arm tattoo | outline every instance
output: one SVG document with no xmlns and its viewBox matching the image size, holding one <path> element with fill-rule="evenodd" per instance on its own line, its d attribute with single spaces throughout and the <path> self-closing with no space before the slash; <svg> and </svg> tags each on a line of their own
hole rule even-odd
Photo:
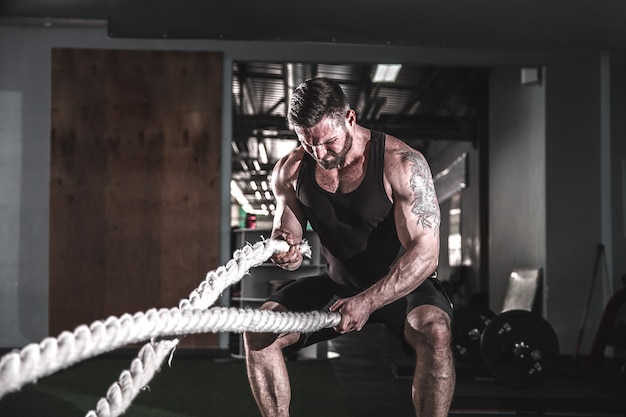
<svg viewBox="0 0 626 417">
<path fill-rule="evenodd" d="M 433 183 L 430 179 L 431 173 L 426 161 L 413 152 L 405 151 L 401 154 L 411 165 L 411 175 L 409 180 L 409 184 L 413 194 L 412 207 L 411 211 L 417 216 L 419 224 L 424 228 L 432 228 L 435 233 L 440 223 L 440 212 Z"/>
</svg>

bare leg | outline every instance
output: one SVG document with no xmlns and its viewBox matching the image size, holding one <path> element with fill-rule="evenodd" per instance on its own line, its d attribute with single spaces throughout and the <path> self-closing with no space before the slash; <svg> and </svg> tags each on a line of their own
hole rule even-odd
<svg viewBox="0 0 626 417">
<path fill-rule="evenodd" d="M 416 349 L 416 367 L 413 381 L 412 394 L 417 417 L 447 417 L 455 386 L 455 371 L 452 353 L 450 347 L 450 319 L 448 315 L 434 306 L 425 305 L 413 309 L 408 316 L 405 326 L 405 334 L 408 342 Z"/>
<path fill-rule="evenodd" d="M 263 417 L 288 417 L 291 394 L 290 384 L 282 349 L 296 342 L 300 335 L 297 333 L 277 335 L 279 334 L 245 332 L 244 337 L 248 377 L 253 395 Z M 287 311 L 280 304 L 269 302 L 264 304 L 261 308 L 276 311 Z"/>
</svg>

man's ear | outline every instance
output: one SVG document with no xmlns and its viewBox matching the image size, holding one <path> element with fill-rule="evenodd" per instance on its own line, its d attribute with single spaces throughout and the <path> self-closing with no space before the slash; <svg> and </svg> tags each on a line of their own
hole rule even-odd
<svg viewBox="0 0 626 417">
<path fill-rule="evenodd" d="M 357 119 L 355 111 L 353 109 L 349 109 L 346 115 L 346 122 L 349 127 L 353 127 L 356 123 L 356 119 Z"/>
</svg>

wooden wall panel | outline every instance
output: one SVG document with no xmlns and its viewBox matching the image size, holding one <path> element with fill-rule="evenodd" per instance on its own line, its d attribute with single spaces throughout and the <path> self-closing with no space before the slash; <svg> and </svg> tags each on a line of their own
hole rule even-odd
<svg viewBox="0 0 626 417">
<path fill-rule="evenodd" d="M 167 51 L 94 50 L 62 48 L 52 50 L 52 99 L 50 229 L 50 335 L 114 315 L 143 311 L 155 307 L 174 307 L 200 283 L 208 271 L 217 268 L 219 259 L 220 155 L 221 139 L 222 57 L 221 53 Z M 185 337 L 185 346 L 215 346 L 218 339 L 216 335 Z"/>
</svg>

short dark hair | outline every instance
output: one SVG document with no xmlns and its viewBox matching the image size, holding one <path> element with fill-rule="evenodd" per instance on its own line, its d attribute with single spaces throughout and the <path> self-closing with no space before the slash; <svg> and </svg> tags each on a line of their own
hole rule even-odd
<svg viewBox="0 0 626 417">
<path fill-rule="evenodd" d="M 314 77 L 303 82 L 294 90 L 289 104 L 288 119 L 289 123 L 293 125 L 308 128 L 312 127 L 321 121 L 324 117 L 329 116 L 336 120 L 342 120 L 345 116 L 350 107 L 348 100 L 339 84 L 331 79 L 323 77 Z"/>
</svg>

